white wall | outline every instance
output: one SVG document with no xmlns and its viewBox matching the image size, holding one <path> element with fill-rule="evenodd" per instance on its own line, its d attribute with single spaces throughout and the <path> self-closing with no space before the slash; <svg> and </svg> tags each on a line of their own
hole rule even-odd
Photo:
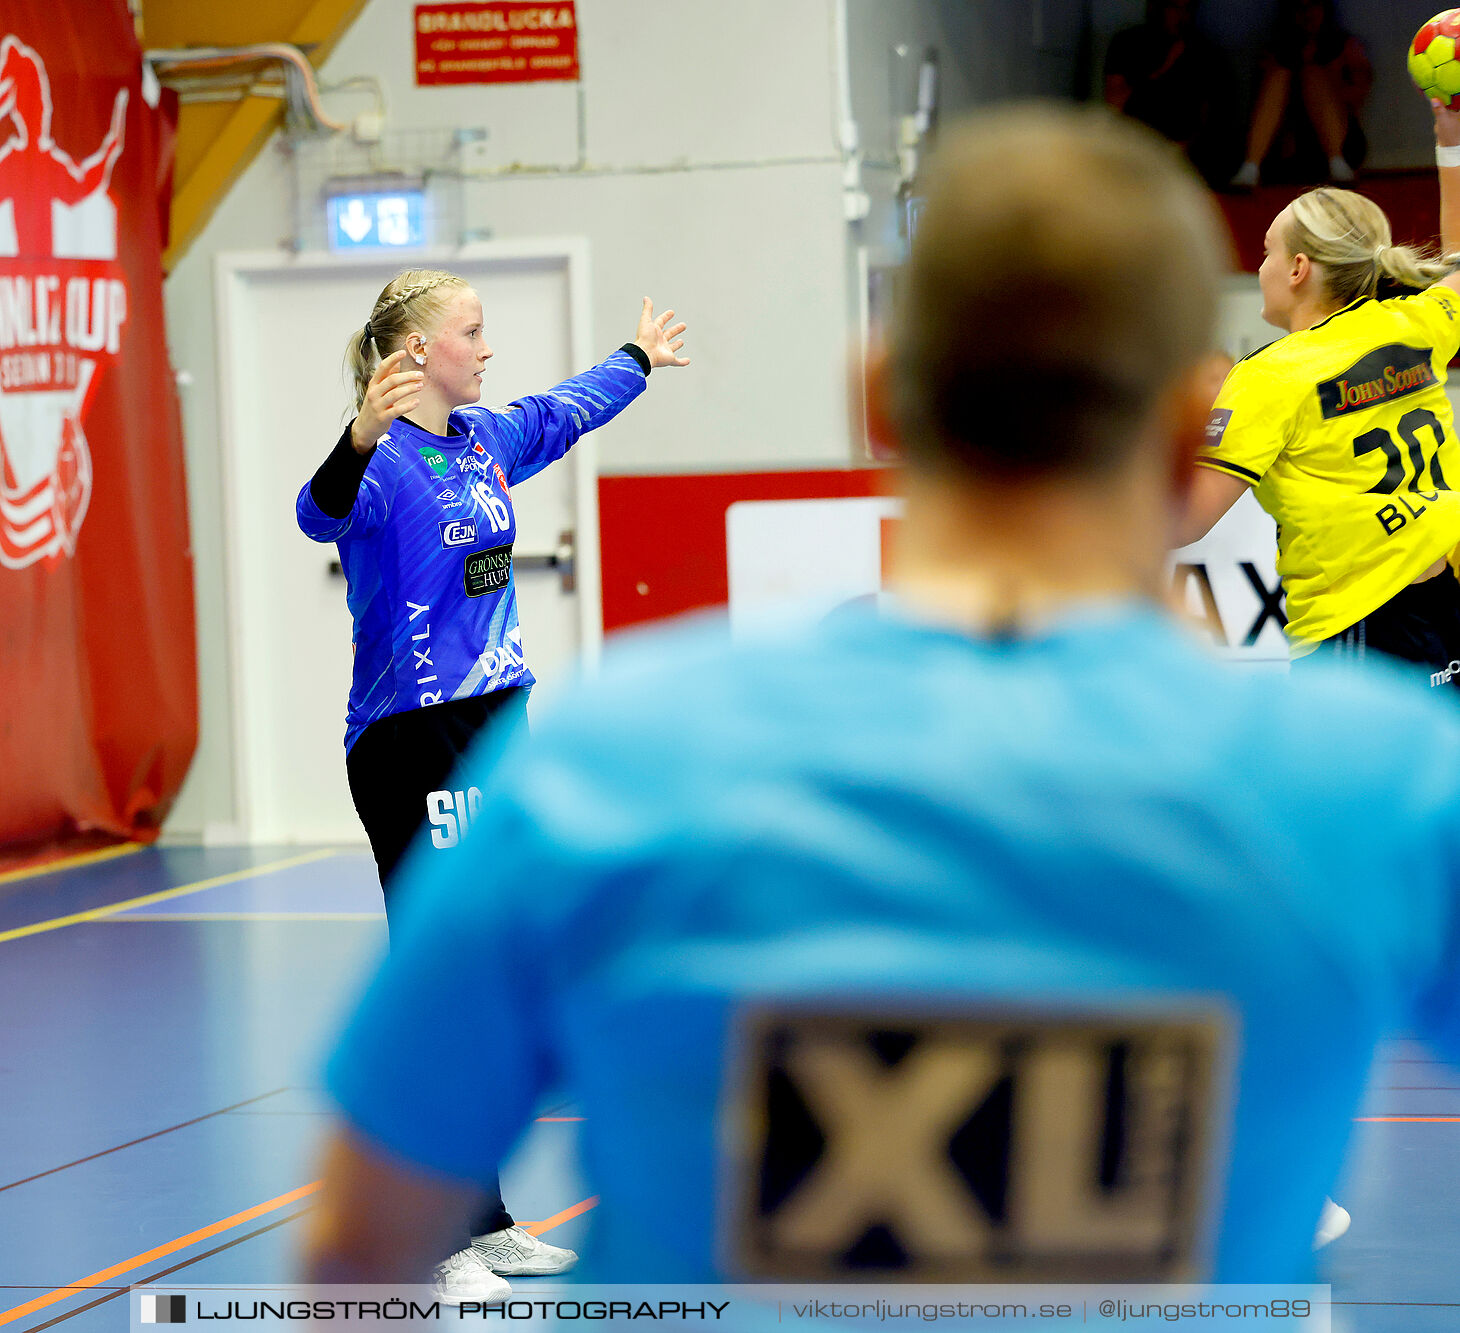
<svg viewBox="0 0 1460 1333">
<path fill-rule="evenodd" d="M 488 132 L 464 187 L 465 225 L 474 239 L 581 235 L 590 253 L 594 346 L 605 353 L 630 338 L 642 294 L 675 306 L 690 323 L 690 370 L 657 373 L 647 397 L 598 436 L 605 473 L 843 466 L 862 457 L 849 429 L 846 351 L 859 329 L 858 249 L 886 260 L 898 251 L 894 115 L 905 111 L 891 85 L 892 47 L 939 47 L 945 113 L 1011 96 L 1074 94 L 1090 75 L 1081 45 L 1081 0 L 845 0 L 849 97 L 868 163 L 860 176 L 873 204 L 864 222 L 844 219 L 837 0 L 578 0 L 582 83 L 417 89 L 413 81 L 411 0 L 371 0 L 321 73 L 326 84 L 370 74 L 385 86 L 389 133 L 483 128 Z M 246 172 L 167 282 L 169 347 L 181 374 L 196 568 L 200 689 L 200 749 L 166 831 L 181 840 L 228 828 L 235 816 L 229 747 L 233 671 L 228 652 L 213 286 L 216 254 L 278 247 L 294 235 L 289 161 L 276 141 Z M 280 309 L 274 369 L 287 377 L 301 340 L 342 345 L 349 329 L 311 325 L 307 311 Z M 345 119 L 369 105 L 358 89 L 326 94 L 330 111 Z M 332 443 L 323 439 L 298 462 L 301 485 Z M 512 330 L 493 328 L 491 292 L 486 292 L 489 337 L 505 344 Z M 322 382 L 318 394 L 345 407 L 344 387 Z"/>
<path fill-rule="evenodd" d="M 579 172 L 580 88 L 574 84 L 418 89 L 412 85 L 412 4 L 405 0 L 371 0 L 321 73 L 326 84 L 369 73 L 385 84 L 389 130 L 484 127 L 490 132 L 478 165 L 570 168 L 468 181 L 465 198 L 468 226 L 496 237 L 582 235 L 590 245 L 595 344 L 605 354 L 632 336 L 641 295 L 674 305 L 690 323 L 691 369 L 657 374 L 646 398 L 599 435 L 604 472 L 840 466 L 850 457 L 844 356 L 849 326 L 845 284 L 849 240 L 841 209 L 841 169 L 835 136 L 834 0 L 678 0 L 579 0 L 582 128 L 587 170 Z M 175 366 L 191 381 L 182 389 L 197 586 L 201 735 L 193 769 L 166 828 L 170 837 L 192 839 L 232 823 L 234 803 L 229 758 L 231 670 L 227 648 L 213 298 L 213 257 L 221 251 L 269 249 L 292 235 L 288 163 L 272 145 L 249 168 L 167 282 L 168 338 Z M 303 338 L 343 343 L 349 329 L 310 326 L 306 311 L 280 310 L 275 372 L 290 375 L 290 348 Z M 328 95 L 330 110 L 347 117 L 368 105 L 357 92 Z M 299 460 L 299 484 L 306 480 L 333 441 L 320 439 L 318 450 Z M 490 339 L 510 340 L 511 329 L 491 329 L 491 292 L 485 294 Z M 345 405 L 344 388 L 327 382 L 318 392 Z"/>
</svg>

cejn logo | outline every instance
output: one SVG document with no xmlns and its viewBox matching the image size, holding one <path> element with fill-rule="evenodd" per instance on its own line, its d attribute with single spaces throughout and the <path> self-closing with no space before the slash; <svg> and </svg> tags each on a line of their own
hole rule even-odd
<svg viewBox="0 0 1460 1333">
<path fill-rule="evenodd" d="M 442 548 L 450 548 L 474 544 L 477 539 L 477 526 L 474 520 L 454 520 L 438 523 Z"/>
<path fill-rule="evenodd" d="M 93 480 L 92 459 L 83 424 L 102 371 L 118 358 L 129 295 L 118 255 L 118 210 L 108 185 L 123 146 L 128 90 L 117 91 L 109 131 L 94 152 L 79 163 L 53 142 L 51 89 L 43 60 L 12 34 L 0 42 L 0 335 L 0 565 L 19 570 L 49 557 L 71 557 L 89 506 Z"/>
</svg>

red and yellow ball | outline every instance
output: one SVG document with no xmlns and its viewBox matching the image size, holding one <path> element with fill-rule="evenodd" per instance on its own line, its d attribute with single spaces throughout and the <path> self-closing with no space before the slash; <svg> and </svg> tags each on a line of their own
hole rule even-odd
<svg viewBox="0 0 1460 1333">
<path fill-rule="evenodd" d="M 1409 50 L 1408 67 L 1411 77 L 1418 88 L 1428 96 L 1439 100 L 1449 107 L 1460 107 L 1460 9 L 1451 9 L 1438 14 L 1423 25 L 1416 34 Z"/>
</svg>

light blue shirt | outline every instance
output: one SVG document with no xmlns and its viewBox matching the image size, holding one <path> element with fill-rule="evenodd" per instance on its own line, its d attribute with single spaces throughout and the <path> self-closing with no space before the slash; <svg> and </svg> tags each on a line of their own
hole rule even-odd
<svg viewBox="0 0 1460 1333">
<path fill-rule="evenodd" d="M 495 747 L 468 760 L 486 802 L 450 868 L 418 861 L 402 889 L 391 953 L 330 1064 L 329 1084 L 350 1122 L 404 1159 L 457 1178 L 486 1179 L 519 1136 L 545 1090 L 564 1086 L 582 1103 L 584 1169 L 602 1199 L 584 1269 L 612 1281 L 706 1281 L 727 1276 L 723 1247 L 738 1185 L 725 1152 L 739 1027 L 753 1009 L 964 1015 L 1195 1008 L 1225 1015 L 1227 1061 L 1213 1066 L 1215 1281 L 1309 1280 L 1314 1221 L 1339 1169 L 1377 1041 L 1409 1029 L 1460 1055 L 1460 722 L 1447 705 L 1401 677 L 1314 667 L 1299 680 L 1238 672 L 1215 663 L 1153 609 L 1094 607 L 1048 630 L 997 640 L 892 616 L 846 613 L 792 638 L 734 643 L 705 626 L 646 636 L 516 739 L 500 765 Z"/>
</svg>

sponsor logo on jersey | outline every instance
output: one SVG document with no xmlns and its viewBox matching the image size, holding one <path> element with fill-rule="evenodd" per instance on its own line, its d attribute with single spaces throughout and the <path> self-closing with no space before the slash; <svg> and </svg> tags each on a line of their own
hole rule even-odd
<svg viewBox="0 0 1460 1333">
<path fill-rule="evenodd" d="M 418 453 L 438 477 L 444 477 L 449 470 L 450 465 L 441 451 L 431 446 L 422 446 L 418 448 Z"/>
<path fill-rule="evenodd" d="M 1431 349 L 1394 344 L 1379 348 L 1367 354 L 1340 375 L 1317 384 L 1322 417 L 1332 419 L 1369 407 L 1383 404 L 1428 388 L 1437 383 L 1430 361 Z"/>
<path fill-rule="evenodd" d="M 458 498 L 456 492 L 448 487 L 440 492 L 436 497 L 438 501 L 450 503 L 454 501 Z"/>
<path fill-rule="evenodd" d="M 426 798 L 427 818 L 431 827 L 430 838 L 432 846 L 440 850 L 456 847 L 481 809 L 483 797 L 479 788 L 474 786 L 463 790 L 440 790 L 429 793 Z"/>
<path fill-rule="evenodd" d="M 114 168 L 123 150 L 128 89 L 116 92 L 109 129 L 91 154 L 79 162 L 52 140 L 52 92 L 44 60 L 14 35 L 0 41 L 0 565 L 20 569 L 44 559 L 72 557 L 93 490 L 92 458 L 83 425 L 103 374 L 118 360 L 129 303 L 126 276 L 118 257 L 118 206 L 109 188 Z"/>
<path fill-rule="evenodd" d="M 477 442 L 473 442 L 473 452 L 479 455 L 485 455 L 486 451 L 482 445 Z"/>
<path fill-rule="evenodd" d="M 508 481 L 505 474 L 498 463 L 494 462 L 492 465 L 494 474 L 499 485 L 505 494 L 509 491 Z"/>
<path fill-rule="evenodd" d="M 477 525 L 474 519 L 464 519 L 438 523 L 442 548 L 449 548 L 475 544 L 477 540 Z"/>
<path fill-rule="evenodd" d="M 1212 450 L 1219 448 L 1226 429 L 1232 418 L 1232 408 L 1215 408 L 1210 412 L 1205 429 L 1205 448 Z"/>
<path fill-rule="evenodd" d="M 500 591 L 509 585 L 511 573 L 512 543 L 471 553 L 464 560 L 464 586 L 467 597 L 478 597 Z"/>
<path fill-rule="evenodd" d="M 1438 672 L 1430 674 L 1430 682 L 1432 687 L 1449 685 L 1454 678 L 1460 674 L 1460 661 L 1452 660 L 1445 668 Z"/>
<path fill-rule="evenodd" d="M 506 633 L 503 643 L 495 647 L 489 647 L 479 656 L 477 664 L 481 672 L 479 693 L 501 687 L 512 681 L 520 679 L 524 673 L 525 665 L 522 653 L 520 626 L 515 626 Z"/>
<path fill-rule="evenodd" d="M 748 1280 L 867 1280 L 882 1272 L 901 1282 L 1065 1282 L 1099 1271 L 1127 1281 L 1167 1281 L 1198 1272 L 1231 1103 L 1221 1070 L 1231 1035 L 1217 1012 L 919 1014 L 905 1006 L 828 1010 L 786 1004 L 737 1016 L 731 1067 L 739 1072 L 728 1090 L 723 1242 Z"/>
</svg>

